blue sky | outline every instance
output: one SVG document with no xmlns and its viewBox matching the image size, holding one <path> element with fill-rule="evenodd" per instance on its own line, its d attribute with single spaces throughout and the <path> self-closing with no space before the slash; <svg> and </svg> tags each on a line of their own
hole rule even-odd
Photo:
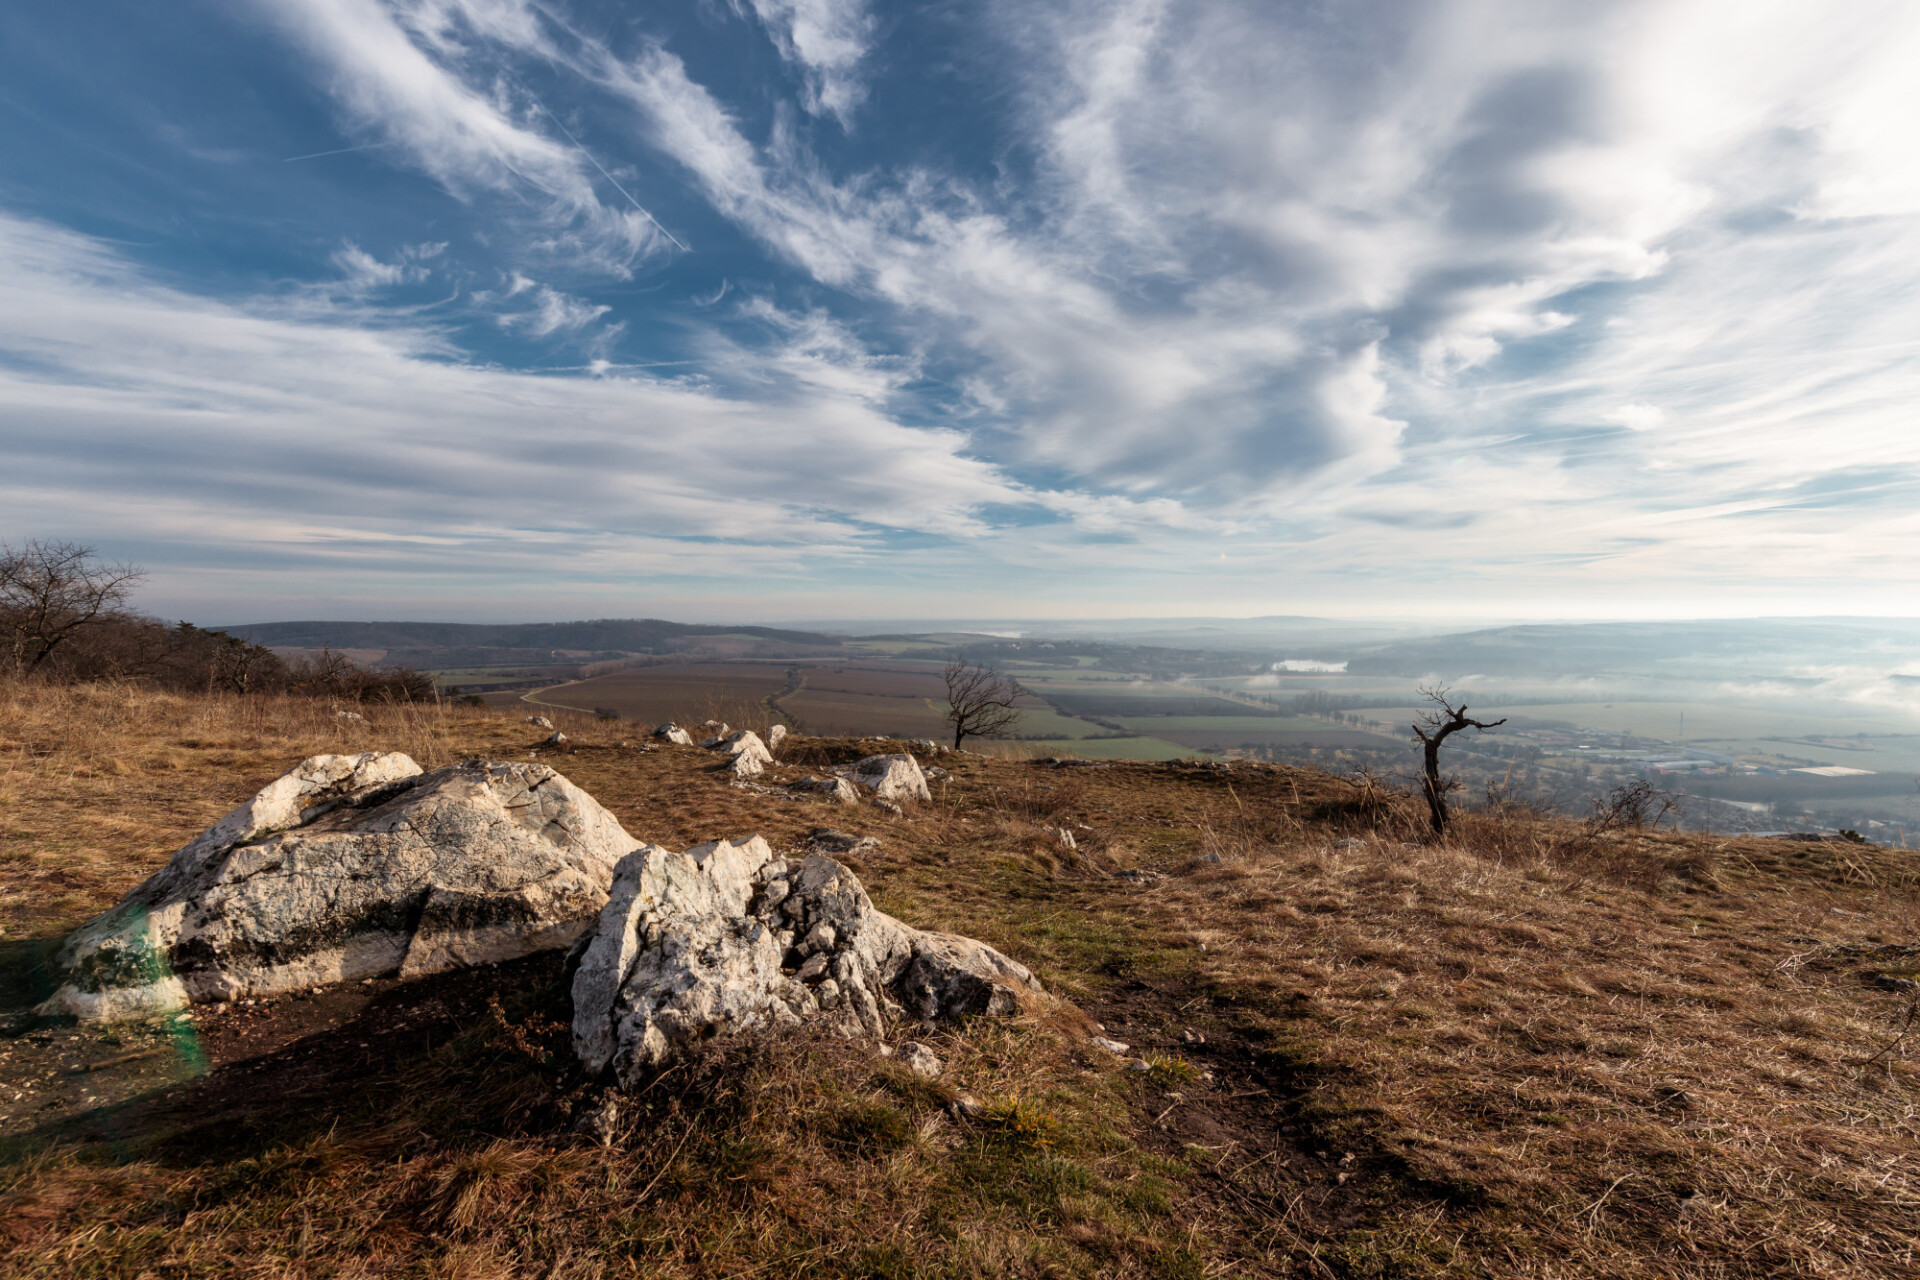
<svg viewBox="0 0 1920 1280">
<path fill-rule="evenodd" d="M 672 5 L 494 0 L 177 0 L 174 4 L 9 5 L 0 26 L 0 538 L 71 537 L 150 567 L 149 606 L 188 618 L 657 616 L 731 618 L 1324 614 L 1511 618 L 1837 613 L 1917 614 L 1920 363 L 1920 11 L 1908 3 L 1514 1 L 878 4 L 878 0 L 720 0 Z"/>
</svg>

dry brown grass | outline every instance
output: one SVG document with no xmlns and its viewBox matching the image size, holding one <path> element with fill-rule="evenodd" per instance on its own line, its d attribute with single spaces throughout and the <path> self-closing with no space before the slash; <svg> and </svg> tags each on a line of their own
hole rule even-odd
<svg viewBox="0 0 1920 1280">
<path fill-rule="evenodd" d="M 700 752 L 615 748 L 639 727 L 557 717 L 578 748 L 556 759 L 518 713 L 365 709 L 358 723 L 308 703 L 167 697 L 129 689 L 29 690 L 0 690 L 0 922 L 10 939 L 48 940 L 117 897 L 220 812 L 311 751 L 401 748 L 428 765 L 473 754 L 541 755 L 607 804 L 636 837 L 676 845 L 755 830 L 788 847 L 825 822 L 884 840 L 859 868 L 881 906 L 918 924 L 978 935 L 1020 957 L 1156 1064 L 1136 1077 L 1055 1027 L 978 1025 L 936 1046 L 988 1114 L 967 1124 L 944 1118 L 940 1096 L 851 1046 L 797 1038 L 741 1048 L 670 1077 L 610 1149 L 571 1138 L 563 1112 L 584 1096 L 556 1052 L 543 1064 L 526 1050 L 566 1014 L 550 977 L 502 978 L 507 1024 L 472 1009 L 459 1036 L 256 1116 L 215 1086 L 279 1060 L 254 1040 L 207 1035 L 212 1074 L 193 1086 L 228 1101 L 117 1134 L 48 1124 L 11 1146 L 0 1210 L 13 1273 L 45 1275 L 1171 1275 L 1882 1276 L 1915 1271 L 1915 1037 L 1896 1042 L 1911 1001 L 1871 983 L 1876 950 L 1920 941 L 1913 874 L 1895 851 L 1632 832 L 1603 835 L 1517 810 L 1462 815 L 1450 842 L 1425 843 L 1406 800 L 1303 770 L 1132 765 L 1058 770 L 1016 761 L 942 757 L 955 778 L 909 819 L 795 803 L 726 786 Z M 880 744 L 805 740 L 792 777 Z M 1136 866 L 1168 874 L 1146 885 L 1110 875 Z"/>
</svg>

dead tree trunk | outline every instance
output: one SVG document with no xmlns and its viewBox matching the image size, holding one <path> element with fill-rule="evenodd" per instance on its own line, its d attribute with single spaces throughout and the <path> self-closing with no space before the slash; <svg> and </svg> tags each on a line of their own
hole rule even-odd
<svg viewBox="0 0 1920 1280">
<path fill-rule="evenodd" d="M 1445 834 L 1449 821 L 1449 814 L 1445 799 L 1448 784 L 1439 772 L 1439 752 L 1444 741 L 1454 733 L 1467 728 L 1484 731 L 1506 723 L 1505 718 L 1488 723 L 1468 718 L 1465 702 L 1456 708 L 1448 701 L 1446 689 L 1421 689 L 1422 693 L 1440 709 L 1423 715 L 1411 728 L 1423 746 L 1423 790 L 1428 806 L 1432 832 L 1437 837 Z"/>
</svg>

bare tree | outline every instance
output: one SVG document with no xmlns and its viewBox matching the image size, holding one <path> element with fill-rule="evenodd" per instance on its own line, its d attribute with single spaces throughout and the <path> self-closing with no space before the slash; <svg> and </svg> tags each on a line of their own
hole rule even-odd
<svg viewBox="0 0 1920 1280">
<path fill-rule="evenodd" d="M 1436 710 L 1425 712 L 1411 728 L 1423 746 L 1424 760 L 1423 789 L 1429 808 L 1432 831 L 1437 836 L 1445 833 L 1449 817 L 1444 795 L 1453 785 L 1441 777 L 1439 770 L 1439 751 L 1445 740 L 1455 732 L 1468 728 L 1485 731 L 1506 723 L 1505 718 L 1489 723 L 1471 719 L 1466 714 L 1468 707 L 1464 702 L 1456 708 L 1450 702 L 1447 689 L 1422 687 L 1419 692 L 1436 706 Z"/>
<path fill-rule="evenodd" d="M 943 671 L 948 703 L 947 719 L 954 729 L 954 747 L 957 751 L 966 737 L 997 737 L 1018 721 L 1020 713 L 1013 705 L 1022 692 L 1017 684 L 990 667 L 968 663 L 962 655 L 951 661 Z"/>
<path fill-rule="evenodd" d="M 0 543 L 0 628 L 4 628 L 14 671 L 25 675 L 34 672 L 60 647 L 88 627 L 119 615 L 132 589 L 146 575 L 131 564 L 110 564 L 99 561 L 94 548 L 69 542 L 33 540 L 18 550 Z"/>
</svg>

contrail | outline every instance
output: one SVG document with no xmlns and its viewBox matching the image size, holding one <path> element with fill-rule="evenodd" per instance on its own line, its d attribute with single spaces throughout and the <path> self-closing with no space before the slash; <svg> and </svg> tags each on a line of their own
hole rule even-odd
<svg viewBox="0 0 1920 1280">
<path fill-rule="evenodd" d="M 684 252 L 690 252 L 689 248 L 681 242 L 643 206 L 604 168 L 588 149 L 576 139 L 553 112 L 541 106 L 539 108 L 577 149 L 581 151 L 608 182 L 612 185 L 667 238 Z"/>
<path fill-rule="evenodd" d="M 378 143 L 326 151 L 291 157 L 284 158 L 282 162 L 291 162 L 307 160 L 374 149 L 394 145 L 389 142 Z"/>
</svg>

